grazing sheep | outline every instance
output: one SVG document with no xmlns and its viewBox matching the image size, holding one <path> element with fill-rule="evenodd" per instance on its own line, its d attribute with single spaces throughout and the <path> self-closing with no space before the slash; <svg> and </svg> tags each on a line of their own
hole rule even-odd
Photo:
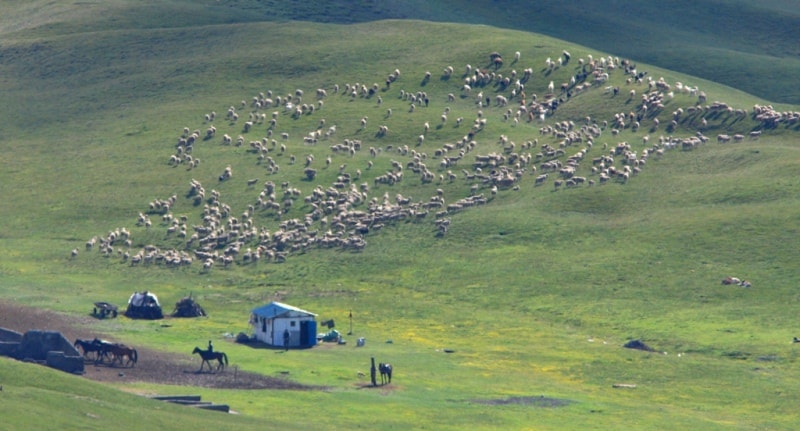
<svg viewBox="0 0 800 431">
<path fill-rule="evenodd" d="M 232 169 L 230 165 L 228 165 L 225 169 L 223 173 L 219 176 L 219 181 L 224 181 L 230 179 L 232 176 Z"/>
</svg>

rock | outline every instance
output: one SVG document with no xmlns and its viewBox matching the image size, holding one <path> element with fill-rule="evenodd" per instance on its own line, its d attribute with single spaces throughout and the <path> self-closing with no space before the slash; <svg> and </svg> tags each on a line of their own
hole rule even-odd
<svg viewBox="0 0 800 431">
<path fill-rule="evenodd" d="M 656 351 L 640 340 L 636 339 L 637 340 L 631 340 L 622 346 L 626 348 L 639 350 L 652 352 Z"/>
</svg>

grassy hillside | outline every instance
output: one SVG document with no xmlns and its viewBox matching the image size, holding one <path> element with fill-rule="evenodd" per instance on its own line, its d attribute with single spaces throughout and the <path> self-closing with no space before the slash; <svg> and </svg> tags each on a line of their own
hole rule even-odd
<svg viewBox="0 0 800 431">
<path fill-rule="evenodd" d="M 588 0 L 572 1 L 567 4 L 546 2 L 522 5 L 512 1 L 470 1 L 447 0 L 435 2 L 411 0 L 396 2 L 298 1 L 260 0 L 229 0 L 214 3 L 213 13 L 222 15 L 217 22 L 225 22 L 231 15 L 248 20 L 294 20 L 330 23 L 355 23 L 386 19 L 416 19 L 432 21 L 477 24 L 541 33 L 589 47 L 721 83 L 778 103 L 800 103 L 800 93 L 781 84 L 775 76 L 796 76 L 800 71 L 796 41 L 800 36 L 797 23 L 800 19 L 796 2 L 785 0 L 752 2 L 743 0 L 729 1 L 677 1 L 666 5 L 650 2 L 629 3 L 612 0 Z"/>
<path fill-rule="evenodd" d="M 465 178 L 477 156 L 498 153 L 535 154 L 565 141 L 539 129 L 562 122 L 613 122 L 614 114 L 636 111 L 648 84 L 628 84 L 621 69 L 611 70 L 608 82 L 575 93 L 544 120 L 503 119 L 507 109 L 519 106 L 519 97 L 507 107 L 497 106 L 495 96 L 511 94 L 493 84 L 462 91 L 465 64 L 491 71 L 488 53 L 503 52 L 506 63 L 495 72 L 534 70 L 525 87 L 529 103 L 582 70 L 577 59 L 625 56 L 535 34 L 483 26 L 407 21 L 379 21 L 360 15 L 384 7 L 373 5 L 350 13 L 355 25 L 288 21 L 279 9 L 264 23 L 268 3 L 131 3 L 121 1 L 67 6 L 15 1 L 1 6 L 0 89 L 17 103 L 0 106 L 2 162 L 0 218 L 0 289 L 7 300 L 83 316 L 98 299 L 122 304 L 135 289 L 156 291 L 166 308 L 191 291 L 209 313 L 209 319 L 152 322 L 118 319 L 92 322 L 92 331 L 129 343 L 184 354 L 211 337 L 241 369 L 331 388 L 326 391 L 231 391 L 139 383 L 104 387 L 11 362 L 0 365 L 0 382 L 45 418 L 14 417 L 19 427 L 46 423 L 48 410 L 74 429 L 101 429 L 91 415 L 132 417 L 151 403 L 116 390 L 150 393 L 197 392 L 228 403 L 241 414 L 212 425 L 227 430 L 267 419 L 287 428 L 328 429 L 374 428 L 495 429 L 665 429 L 792 429 L 794 421 L 797 352 L 792 347 L 796 282 L 794 240 L 797 216 L 797 124 L 767 128 L 750 114 L 754 105 L 771 103 L 719 84 L 646 64 L 644 57 L 628 55 L 651 78 L 663 77 L 675 93 L 662 110 L 643 116 L 640 129 L 607 127 L 593 141 L 565 144 L 560 161 L 585 148 L 577 174 L 596 183 L 555 190 L 556 171 L 541 186 L 534 185 L 545 158 L 529 164 L 511 187 Z M 447 234 L 437 236 L 434 209 L 425 217 L 370 226 L 363 251 L 309 247 L 289 253 L 285 263 L 245 263 L 240 253 L 231 266 L 134 266 L 122 256 L 147 246 L 193 252 L 149 203 L 177 195 L 171 215 L 187 217 L 187 230 L 202 223 L 204 201 L 195 206 L 188 190 L 193 179 L 216 191 L 237 219 L 256 202 L 266 180 L 302 190 L 289 212 L 253 211 L 254 226 L 274 234 L 287 219 L 302 219 L 313 207 L 303 199 L 318 185 L 327 190 L 344 172 L 356 177 L 370 186 L 366 197 L 388 207 L 399 193 L 421 203 L 441 193 L 448 204 L 481 193 L 488 203 L 449 214 Z M 249 310 L 275 298 L 313 311 L 346 329 L 348 312 L 354 312 L 354 337 L 367 337 L 367 346 L 326 346 L 282 355 L 230 343 L 230 335 L 246 330 Z M 639 157 L 662 137 L 688 138 L 699 131 L 712 139 L 692 150 L 671 149 L 649 156 L 638 175 L 601 183 L 590 162 L 625 141 Z M 296 117 L 282 106 L 259 110 L 269 116 L 277 109 L 276 146 L 260 158 L 249 143 L 268 137 L 268 120 L 243 132 L 250 101 L 261 92 L 284 96 L 304 89 L 303 103 L 317 104 L 315 89 L 327 89 L 323 107 Z M 168 164 L 185 126 L 203 132 L 213 123 L 217 135 L 194 145 L 195 169 Z M 454 166 L 442 168 L 435 152 L 467 135 L 480 110 L 487 122 L 472 138 L 476 145 Z M 395 384 L 385 390 L 360 390 L 371 356 L 396 364 Z M 123 227 L 131 231 L 131 248 L 118 244 L 109 256 L 84 248 L 85 241 Z M 749 114 L 724 111 L 689 114 L 698 96 L 675 88 L 680 81 Z M 136 420 L 142 428 L 192 429 L 205 415 L 167 422 L 160 411 Z M 412 151 L 426 153 L 433 180 L 425 183 L 408 166 Z M 404 179 L 393 186 L 372 181 L 393 169 L 393 160 L 404 166 Z M 336 133 L 311 145 L 302 140 L 324 120 Z M 718 145 L 717 134 L 747 134 L 762 130 L 760 138 Z M 345 85 L 379 83 L 376 94 L 348 96 Z M 445 4 L 418 8 L 440 17 L 465 12 Z M 719 285 L 729 274 L 753 281 L 751 289 Z M 559 58 L 564 49 L 574 54 L 569 63 L 546 71 L 545 60 Z M 105 391 L 113 394 L 99 412 L 81 410 Z M 353 155 L 329 148 L 346 140 L 362 142 Z M 630 339 L 643 339 L 655 353 L 621 348 Z M 428 107 L 402 98 L 400 91 L 427 94 Z M 302 170 L 310 153 L 318 176 L 309 182 Z M 317 220 L 309 227 L 323 235 L 337 217 L 330 212 L 326 228 Z M 241 147 L 221 143 L 225 134 L 246 139 Z M 397 68 L 401 76 L 386 90 L 384 79 Z M 230 105 L 242 116 L 235 122 L 223 118 Z M 136 226 L 140 211 L 151 219 L 152 227 Z M 488 107 L 475 104 L 478 90 L 491 99 Z M 217 179 L 229 164 L 235 173 L 229 181 Z M 672 129 L 669 123 L 678 108 L 685 110 Z M 614 389 L 614 383 L 637 384 L 636 389 Z M 267 155 L 281 168 L 269 174 Z M 780 110 L 797 112 L 797 106 L 775 105 Z M 348 210 L 367 211 L 367 201 Z M 620 86 L 616 98 L 606 87 Z"/>
</svg>

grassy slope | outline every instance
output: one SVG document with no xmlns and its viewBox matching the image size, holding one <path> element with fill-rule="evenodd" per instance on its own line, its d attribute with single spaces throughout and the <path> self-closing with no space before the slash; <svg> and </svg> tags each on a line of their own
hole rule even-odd
<svg viewBox="0 0 800 431">
<path fill-rule="evenodd" d="M 126 298 L 131 291 L 150 287 L 168 303 L 193 290 L 213 318 L 198 322 L 177 322 L 167 330 L 155 322 L 106 321 L 96 324 L 99 333 L 182 353 L 209 335 L 248 330 L 243 317 L 253 305 L 277 296 L 343 322 L 348 309 L 355 309 L 357 335 L 367 337 L 369 350 L 345 348 L 316 349 L 285 357 L 228 345 L 238 366 L 271 374 L 287 370 L 302 382 L 332 385 L 332 393 L 242 393 L 207 391 L 245 413 L 230 424 L 291 413 L 293 427 L 347 428 L 368 422 L 386 428 L 425 423 L 437 428 L 598 428 L 662 429 L 665 423 L 703 429 L 791 428 L 793 415 L 796 355 L 786 348 L 793 324 L 794 285 L 792 227 L 798 216 L 795 137 L 787 132 L 759 142 L 674 154 L 652 164 L 631 186 L 552 193 L 551 188 L 500 194 L 490 206 L 454 216 L 450 233 L 435 241 L 431 225 L 402 224 L 370 237 L 367 251 L 361 254 L 316 251 L 283 264 L 211 272 L 139 271 L 92 254 L 70 263 L 64 255 L 92 235 L 133 224 L 135 215 L 152 199 L 183 191 L 194 175 L 209 182 L 230 159 L 244 178 L 265 176 L 246 155 L 208 146 L 203 167 L 190 173 L 164 167 L 175 136 L 183 126 L 199 127 L 201 116 L 268 88 L 281 92 L 347 82 L 379 80 L 397 66 L 404 71 L 399 87 L 417 90 L 423 71 L 483 61 L 485 51 L 522 49 L 526 59 L 557 55 L 568 44 L 514 32 L 476 33 L 475 28 L 391 22 L 354 27 L 287 24 L 204 25 L 151 31 L 113 30 L 97 21 L 97 33 L 76 33 L 72 23 L 39 27 L 42 12 L 29 12 L 30 29 L 13 34 L 2 47 L 4 89 L 23 102 L 4 110 L 2 193 L 13 206 L 0 206 L 3 291 L 17 301 L 75 313 L 87 311 L 87 298 Z M 353 389 L 370 355 L 393 360 L 398 368 L 399 389 L 384 396 Z M 341 123 L 342 134 L 386 144 L 357 132 L 356 119 L 368 112 L 374 121 L 384 112 L 371 102 L 348 103 L 331 99 L 326 106 L 328 121 Z M 566 408 L 492 407 L 466 403 L 471 399 L 542 394 L 578 402 Z M 413 142 L 422 118 L 438 119 L 439 103 L 432 114 L 393 117 L 392 142 Z M 519 142 L 537 136 L 536 127 L 511 128 L 496 121 L 501 111 L 494 109 L 490 128 L 481 139 L 488 153 L 497 135 L 506 133 Z M 759 100 L 703 81 L 695 81 L 719 98 L 744 108 Z M 758 282 L 755 290 L 722 289 L 720 276 L 741 273 Z M 628 338 L 641 338 L 671 355 L 642 354 L 617 348 Z M 236 183 L 220 185 L 223 195 L 240 209 L 250 198 Z M 70 395 L 56 395 L 37 404 L 77 412 Z M 626 108 L 606 101 L 597 93 L 587 94 L 579 106 L 609 103 L 606 113 Z M 422 198 L 434 191 L 408 182 L 396 190 Z M 434 79 L 425 89 L 441 97 L 456 85 Z M 138 411 L 140 401 L 120 396 L 115 411 Z M 26 379 L 2 376 L 7 388 L 42 385 Z M 421 54 L 405 47 L 417 46 L 435 33 L 440 42 Z M 610 385 L 622 380 L 640 384 L 636 392 L 611 391 Z M 454 138 L 456 131 L 434 130 L 428 145 Z M 135 384 L 135 391 L 161 393 L 180 389 Z M 300 136 L 317 118 L 289 126 L 293 136 Z M 387 95 L 384 103 L 400 113 L 405 104 Z M 475 112 L 460 102 L 453 110 L 471 119 Z M 192 22 L 212 23 L 219 15 L 201 15 Z M 586 108 L 564 106 L 579 119 Z M 92 428 L 91 420 L 80 417 L 78 428 Z M 453 348 L 458 354 L 442 356 L 442 347 Z M 451 185 L 446 193 L 462 193 L 461 186 Z M 688 79 L 660 70 L 670 79 Z M 285 174 L 296 182 L 300 172 Z"/>
<path fill-rule="evenodd" d="M 797 76 L 800 70 L 796 40 L 800 39 L 796 1 L 782 0 L 753 2 L 744 0 L 726 1 L 713 0 L 700 2 L 689 0 L 671 2 L 668 6 L 654 2 L 621 2 L 614 0 L 577 0 L 567 4 L 548 2 L 520 5 L 515 1 L 480 0 L 468 2 L 453 0 L 430 2 L 411 0 L 395 2 L 362 2 L 355 7 L 348 1 L 299 1 L 288 2 L 277 0 L 229 0 L 224 3 L 230 7 L 248 11 L 255 19 L 351 23 L 393 18 L 481 24 L 540 33 L 662 67 L 735 87 L 775 102 L 800 103 L 800 92 L 782 85 L 776 76 Z"/>
<path fill-rule="evenodd" d="M 82 430 L 103 429 L 121 424 L 130 430 L 163 429 L 177 429 L 176 424 L 180 424 L 181 429 L 197 429 L 209 427 L 217 429 L 230 429 L 231 421 L 224 415 L 215 412 L 195 410 L 167 403 L 151 401 L 141 397 L 128 394 L 81 378 L 34 365 L 0 358 L 0 379 L 3 383 L 3 402 L 0 406 L 0 413 L 4 418 L 2 428 L 6 430 L 41 429 Z M 236 419 L 239 426 L 250 427 L 259 426 L 259 420 L 242 416 Z"/>
</svg>

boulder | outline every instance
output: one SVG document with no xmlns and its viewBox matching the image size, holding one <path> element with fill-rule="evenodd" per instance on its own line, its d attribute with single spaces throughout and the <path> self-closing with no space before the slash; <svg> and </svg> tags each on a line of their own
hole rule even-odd
<svg viewBox="0 0 800 431">
<path fill-rule="evenodd" d="M 633 349 L 651 352 L 656 351 L 642 341 L 637 339 L 636 340 L 632 340 L 623 345 L 623 347 Z"/>
</svg>

